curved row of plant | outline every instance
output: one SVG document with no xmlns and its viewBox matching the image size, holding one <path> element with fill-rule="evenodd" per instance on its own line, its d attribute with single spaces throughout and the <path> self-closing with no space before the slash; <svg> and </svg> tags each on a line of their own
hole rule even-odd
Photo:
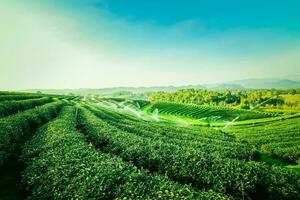
<svg viewBox="0 0 300 200">
<path fill-rule="evenodd" d="M 204 192 L 197 192 L 188 186 L 175 183 L 162 176 L 154 175 L 149 175 L 145 170 L 139 170 L 131 164 L 125 162 L 121 159 L 112 155 L 103 153 L 97 150 L 91 145 L 86 142 L 86 137 L 76 130 L 76 113 L 74 107 L 65 107 L 63 111 L 58 118 L 41 128 L 31 141 L 27 143 L 23 151 L 23 159 L 27 165 L 23 177 L 23 181 L 29 191 L 29 198 L 34 199 L 227 199 L 227 197 L 212 191 Z"/>
<path fill-rule="evenodd" d="M 261 150 L 262 152 L 273 156 L 279 158 L 292 164 L 296 164 L 300 165 L 300 143 L 298 140 L 296 145 L 292 144 L 283 144 L 285 143 L 279 144 L 266 144 L 261 146 Z"/>
<path fill-rule="evenodd" d="M 183 140 L 188 140 L 192 141 L 199 140 L 199 141 L 204 140 L 207 142 L 216 142 L 227 146 L 231 144 L 239 145 L 244 146 L 244 144 L 237 142 L 233 136 L 223 133 L 217 130 L 211 128 L 203 127 L 192 128 L 186 127 L 170 126 L 169 124 L 157 123 L 141 120 L 135 120 L 126 116 L 121 113 L 118 113 L 114 111 L 110 111 L 104 108 L 99 106 L 89 105 L 85 105 L 85 109 L 86 108 L 97 114 L 97 116 L 110 123 L 118 124 L 119 127 L 125 126 L 129 126 L 135 129 L 143 129 L 151 132 L 156 134 L 160 134 L 171 138 Z"/>
<path fill-rule="evenodd" d="M 200 128 L 198 134 L 198 135 L 203 137 L 190 138 L 186 139 L 183 134 L 184 130 L 177 132 L 171 130 L 167 131 L 167 127 L 162 131 L 161 126 L 157 126 L 153 123 L 141 122 L 125 120 L 121 121 L 115 121 L 107 119 L 106 115 L 100 109 L 94 109 L 89 107 L 98 117 L 104 120 L 110 124 L 122 130 L 139 136 L 146 137 L 166 143 L 170 143 L 182 146 L 195 148 L 200 151 L 204 151 L 212 153 L 218 154 L 222 157 L 227 157 L 239 159 L 246 159 L 248 160 L 252 158 L 256 152 L 255 148 L 249 145 L 238 143 L 225 136 L 221 137 L 216 136 L 219 132 L 205 128 Z M 211 135 L 216 137 L 206 137 L 206 135 Z"/>
<path fill-rule="evenodd" d="M 211 144 L 218 144 L 222 150 L 223 146 L 227 146 L 223 150 L 228 149 L 230 154 L 226 155 L 230 157 L 243 158 L 249 158 L 258 156 L 254 149 L 251 146 L 247 145 L 247 149 L 244 144 L 234 140 L 234 138 L 224 136 L 220 132 L 210 128 L 201 127 L 197 128 L 197 131 L 191 129 L 176 127 L 172 127 L 165 125 L 155 123 L 129 120 L 123 120 L 119 113 L 114 112 L 110 112 L 98 106 L 98 107 L 87 106 L 87 108 L 93 111 L 99 117 L 103 119 L 113 125 L 125 131 L 127 131 L 140 134 L 146 132 L 148 133 L 148 136 L 153 136 L 159 134 L 170 137 L 172 141 L 172 139 L 179 139 L 179 145 L 185 142 L 182 140 L 190 140 L 186 145 L 193 146 L 197 146 L 203 142 Z M 286 140 L 291 140 L 291 138 L 284 135 L 276 134 L 265 133 L 263 128 L 261 131 L 260 129 L 255 131 L 250 131 L 243 135 L 246 138 L 254 134 L 255 136 L 259 132 L 259 136 L 263 135 L 267 136 L 269 140 L 274 142 L 276 138 L 276 140 L 283 142 Z M 286 145 L 283 144 L 280 148 L 277 145 L 277 149 L 272 152 L 290 159 L 297 158 L 299 154 L 299 145 L 296 147 L 290 147 L 282 152 L 282 151 Z M 254 137 L 250 139 L 257 141 L 255 142 L 251 142 L 252 144 L 256 144 L 260 142 L 265 143 L 267 138 L 265 136 L 262 140 L 261 137 Z M 266 146 L 265 148 L 261 148 L 265 151 L 270 148 L 271 144 L 267 145 L 263 145 L 262 147 Z M 229 151 L 231 146 L 235 146 L 235 151 Z M 286 133 L 289 134 L 294 134 L 294 138 L 296 133 Z M 222 151 L 224 155 L 227 151 Z M 270 153 L 271 151 L 267 152 Z"/>
<path fill-rule="evenodd" d="M 253 111 L 238 109 L 229 108 L 216 106 L 215 107 L 209 106 L 204 106 L 185 104 L 176 103 L 162 102 L 158 102 L 153 104 L 152 103 L 151 109 L 152 111 L 156 109 L 161 113 L 167 114 L 176 115 L 187 117 L 198 119 L 210 117 L 218 117 L 218 120 L 230 121 L 238 117 L 238 121 L 241 121 L 249 119 L 254 119 L 265 118 L 275 116 L 275 114 L 265 113 Z"/>
<path fill-rule="evenodd" d="M 175 144 L 180 146 L 189 147 L 196 149 L 200 151 L 205 151 L 211 153 L 218 154 L 224 158 L 229 158 L 242 159 L 251 160 L 256 154 L 256 149 L 250 145 L 246 145 L 238 143 L 227 143 L 225 146 L 223 140 L 214 140 L 207 138 L 200 140 L 187 140 L 175 138 L 171 138 L 160 133 L 159 128 L 157 132 L 153 132 L 149 131 L 147 127 L 143 126 L 143 129 L 139 128 L 134 124 L 130 125 L 131 124 L 109 123 L 112 125 L 124 131 L 138 135 L 143 137 L 147 137 L 164 142 L 165 143 L 170 143 Z"/>
<path fill-rule="evenodd" d="M 3 101 L 18 100 L 32 99 L 39 98 L 43 97 L 45 95 L 29 94 L 24 94 L 20 95 L 17 94 L 13 95 L 0 95 L 0 102 Z"/>
<path fill-rule="evenodd" d="M 41 94 L 33 93 L 23 92 L 19 92 L 5 91 L 0 91 L 0 96 L 7 95 L 39 95 Z"/>
<path fill-rule="evenodd" d="M 161 174 L 165 174 L 173 180 L 183 183 L 192 184 L 195 188 L 202 189 L 212 189 L 217 192 L 231 195 L 236 198 L 251 198 L 255 199 L 264 197 L 272 199 L 297 199 L 299 189 L 300 189 L 298 176 L 290 172 L 279 168 L 271 167 L 252 161 L 247 162 L 234 159 L 220 158 L 219 156 L 191 148 L 163 142 L 139 136 L 118 130 L 102 120 L 98 118 L 91 112 L 85 109 L 81 109 L 79 113 L 79 121 L 82 128 L 90 141 L 103 151 L 109 152 L 119 156 L 139 167 Z"/>
<path fill-rule="evenodd" d="M 239 140 L 246 141 L 260 148 L 262 152 L 281 159 L 292 164 L 296 164 L 300 158 L 300 117 L 294 118 L 277 121 L 272 123 L 268 123 L 257 125 L 253 125 L 231 127 L 228 131 L 234 134 Z"/>
<path fill-rule="evenodd" d="M 280 121 L 289 119 L 298 118 L 300 117 L 300 113 L 298 113 L 290 115 L 284 114 L 273 117 L 265 118 L 256 119 L 252 119 L 240 121 L 236 121 L 231 125 L 236 126 L 245 126 L 262 125 L 269 124 Z M 215 122 L 214 126 L 223 126 L 225 125 L 221 123 L 219 124 L 216 124 Z"/>
<path fill-rule="evenodd" d="M 112 122 L 123 124 L 133 124 L 139 128 L 143 129 L 147 129 L 150 131 L 157 132 L 158 130 L 162 134 L 172 138 L 185 139 L 185 140 L 206 139 L 217 140 L 227 145 L 229 141 L 230 142 L 235 142 L 235 138 L 231 136 L 222 134 L 221 132 L 211 128 L 203 127 L 191 128 L 187 127 L 171 126 L 169 124 L 157 123 L 153 123 L 152 121 L 148 121 L 140 120 L 136 118 L 132 118 L 122 113 L 110 110 L 94 104 L 84 104 L 84 107 L 95 112 L 103 119 L 107 121 Z"/>
<path fill-rule="evenodd" d="M 56 116 L 63 105 L 61 102 L 54 102 L 48 104 L 31 109 L 17 114 L 6 117 L 0 119 L 0 166 L 7 157 L 8 157 L 20 147 L 23 143 L 32 133 L 35 129 L 48 121 Z"/>
<path fill-rule="evenodd" d="M 10 101 L 6 101 L 0 102 L 0 117 L 2 117 L 17 113 L 25 110 L 33 108 L 37 106 L 43 105 L 45 104 L 53 101 L 52 98 L 48 97 L 41 97 L 43 98 L 21 100 L 19 101 L 12 100 Z"/>
</svg>

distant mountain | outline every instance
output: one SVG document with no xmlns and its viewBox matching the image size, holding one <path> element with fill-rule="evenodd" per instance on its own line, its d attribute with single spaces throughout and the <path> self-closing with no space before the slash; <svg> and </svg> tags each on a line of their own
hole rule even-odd
<svg viewBox="0 0 300 200">
<path fill-rule="evenodd" d="M 286 79 L 245 79 L 243 80 L 233 81 L 226 83 L 229 84 L 236 84 L 241 86 L 245 88 L 252 89 L 269 89 L 273 88 L 280 89 L 295 88 L 300 87 L 300 81 L 294 81 Z"/>
<path fill-rule="evenodd" d="M 167 92 L 173 92 L 182 89 L 187 89 L 192 88 L 203 89 L 205 88 L 199 85 L 188 85 L 186 86 L 177 86 L 179 87 L 173 86 L 164 86 L 146 87 L 123 87 L 107 88 L 97 89 L 97 92 L 106 94 L 122 92 L 126 91 L 127 92 L 137 93 L 154 92 L 160 91 Z"/>
<path fill-rule="evenodd" d="M 173 92 L 182 89 L 196 88 L 197 89 L 205 89 L 205 88 L 199 85 L 189 85 L 187 86 L 177 86 L 179 87 L 173 86 L 167 86 L 147 87 L 120 87 L 106 88 L 92 89 L 88 88 L 72 89 L 37 89 L 25 90 L 25 92 L 32 92 L 41 91 L 42 93 L 53 94 L 68 94 L 70 93 L 83 95 L 92 94 L 100 94 L 109 95 L 117 93 L 127 92 L 136 93 L 156 92 L 158 91 L 169 92 Z"/>
<path fill-rule="evenodd" d="M 238 84 L 227 83 L 224 83 L 220 84 L 207 84 L 203 85 L 204 88 L 210 90 L 226 90 L 224 89 L 234 90 L 245 89 L 242 85 Z"/>
<path fill-rule="evenodd" d="M 243 79 L 245 80 L 240 80 L 223 83 L 211 84 L 196 85 L 178 86 L 179 87 L 173 86 L 168 86 L 146 87 L 120 87 L 106 88 L 92 89 L 88 88 L 76 89 L 63 89 L 59 90 L 55 89 L 40 89 L 26 90 L 26 92 L 33 92 L 40 91 L 44 93 L 53 94 L 67 94 L 71 93 L 83 95 L 90 94 L 99 94 L 108 95 L 125 92 L 134 93 L 138 94 L 141 93 L 162 91 L 165 92 L 172 92 L 183 89 L 188 89 L 193 88 L 197 89 L 220 90 L 230 89 L 231 90 L 254 89 L 269 89 L 274 88 L 279 89 L 296 88 L 300 88 L 300 81 L 295 81 L 284 79 Z"/>
</svg>

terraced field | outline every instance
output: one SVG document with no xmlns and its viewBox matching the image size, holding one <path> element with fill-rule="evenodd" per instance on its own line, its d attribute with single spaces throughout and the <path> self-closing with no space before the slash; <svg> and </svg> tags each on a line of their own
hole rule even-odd
<svg viewBox="0 0 300 200">
<path fill-rule="evenodd" d="M 251 148 L 240 144 L 236 144 L 231 137 L 226 138 L 221 135 L 213 134 L 208 131 L 201 134 L 201 131 L 197 131 L 197 134 L 191 130 L 181 136 L 182 130 L 176 133 L 174 129 L 168 130 L 171 135 L 166 135 L 166 130 L 162 131 L 157 127 L 150 124 L 148 126 L 143 123 L 138 127 L 134 130 L 129 128 L 125 131 L 124 125 L 117 126 L 113 125 L 105 120 L 105 111 L 101 110 L 100 114 L 93 109 L 87 110 L 82 108 L 79 113 L 79 122 L 81 129 L 85 134 L 90 142 L 102 151 L 116 155 L 140 168 L 146 169 L 153 173 L 167 174 L 170 179 L 181 184 L 191 184 L 196 190 L 203 190 L 212 189 L 217 192 L 222 193 L 237 198 L 257 198 L 264 195 L 269 196 L 273 193 L 278 193 L 279 187 L 267 182 L 283 172 L 278 168 L 271 168 L 263 164 L 256 162 L 250 160 L 253 155 Z M 245 157 L 235 158 L 231 159 L 227 157 L 234 157 L 234 148 L 246 149 Z M 220 144 L 227 142 L 231 147 L 223 154 L 217 149 L 222 147 Z M 140 122 L 133 122 L 132 126 L 135 128 Z M 123 121 L 114 121 L 123 125 Z M 187 141 L 194 145 L 188 146 Z M 287 178 L 291 175 L 286 171 Z M 256 194 L 255 190 L 262 190 Z M 222 149 L 226 151 L 225 144 Z M 260 188 L 262 181 L 264 186 Z M 118 118 L 119 114 L 117 114 L 115 120 Z M 201 146 L 201 142 L 206 144 Z M 270 190 L 275 190 L 269 194 Z M 282 196 L 280 198 L 290 198 Z M 113 117 L 109 114 L 109 118 Z M 211 143 L 207 143 L 210 139 Z M 99 118 L 92 113 L 95 113 Z"/>
<path fill-rule="evenodd" d="M 209 107 L 160 102 L 162 103 L 156 103 L 152 105 L 151 110 L 158 109 L 160 113 L 169 115 L 182 116 L 190 118 L 199 119 L 215 117 L 214 122 L 225 120 L 236 120 L 236 122 L 228 125 L 229 129 L 224 129 L 224 131 L 234 135 L 239 140 L 242 142 L 247 142 L 255 146 L 261 153 L 283 161 L 290 164 L 294 165 L 300 162 L 299 158 L 300 152 L 300 118 L 299 114 L 287 115 L 277 115 L 273 113 L 260 112 L 216 107 Z"/>
<path fill-rule="evenodd" d="M 229 131 L 236 135 L 237 138 L 242 141 L 246 141 L 252 144 L 257 146 L 262 152 L 272 156 L 274 156 L 292 164 L 300 163 L 300 117 L 291 118 L 272 122 L 269 122 L 252 125 L 234 126 L 229 129 Z"/>
<path fill-rule="evenodd" d="M 20 173 L 23 168 L 23 163 L 19 161 L 20 152 L 24 143 L 31 138 L 37 128 L 54 118 L 59 112 L 63 105 L 63 103 L 53 96 L 47 95 L 43 95 L 2 92 L 0 95 L 1 102 L 0 103 L 0 181 L 0 199 L 22 199 L 23 192 L 22 192 L 20 184 Z M 69 97 L 64 97 L 68 99 Z"/>
<path fill-rule="evenodd" d="M 217 120 L 222 121 L 230 121 L 234 119 L 237 119 L 237 121 L 240 121 L 252 119 L 258 119 L 272 117 L 277 115 L 273 113 L 267 113 L 252 111 L 237 109 L 227 108 L 223 107 L 201 106 L 189 104 L 184 104 L 164 102 L 158 102 L 160 103 L 156 103 L 152 104 L 150 108 L 147 108 L 151 111 L 158 109 L 159 113 L 164 114 L 181 116 L 194 119 L 201 119 L 211 117 L 215 117 Z"/>
<path fill-rule="evenodd" d="M 299 175 L 285 167 L 272 165 L 261 160 L 261 154 L 265 152 L 266 147 L 256 141 L 250 141 L 246 137 L 252 138 L 252 133 L 243 131 L 249 128 L 245 126 L 230 128 L 224 132 L 210 127 L 182 127 L 163 121 L 155 121 L 125 113 L 123 102 L 118 101 L 122 105 L 120 110 L 104 106 L 107 101 L 116 101 L 112 99 L 104 99 L 101 105 L 98 99 L 90 99 L 72 96 L 59 96 L 41 95 L 37 97 L 33 94 L 20 94 L 0 93 L 3 99 L 11 99 L 3 101 L 1 109 L 0 128 L 0 199 L 299 199 L 300 182 Z M 284 136 L 279 130 L 268 134 L 273 141 L 280 140 L 281 144 L 273 143 L 281 148 L 295 147 L 296 151 L 299 146 L 298 140 L 291 141 L 292 137 L 298 139 L 298 131 L 297 118 L 282 121 L 282 129 L 290 132 Z M 223 113 L 224 119 L 230 119 L 234 117 L 233 111 L 219 108 L 218 115 Z M 146 101 L 126 101 L 134 106 L 141 108 L 149 106 Z M 254 125 L 248 129 L 253 130 L 262 136 L 265 130 L 258 127 L 259 132 Z M 264 123 L 265 129 L 271 130 L 273 122 Z M 248 116 L 267 116 L 262 113 L 251 112 Z M 291 154 L 294 162 L 298 155 Z M 203 111 L 209 114 L 216 113 L 211 111 Z M 290 129 L 283 129 L 287 124 Z"/>
<path fill-rule="evenodd" d="M 22 100 L 16 100 L 4 101 L 0 102 L 0 117 L 2 117 L 17 113 L 28 109 L 33 108 L 37 106 L 43 105 L 47 103 L 49 103 L 53 101 L 53 99 L 49 97 L 43 97 L 39 98 L 30 99 Z"/>
</svg>

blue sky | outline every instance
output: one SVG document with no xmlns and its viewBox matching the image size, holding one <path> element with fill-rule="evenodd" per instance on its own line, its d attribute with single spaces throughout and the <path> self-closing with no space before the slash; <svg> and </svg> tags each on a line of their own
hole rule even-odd
<svg viewBox="0 0 300 200">
<path fill-rule="evenodd" d="M 5 89 L 44 88 L 62 88 L 131 86 L 182 85 L 220 82 L 246 78 L 279 78 L 300 79 L 300 26 L 300 14 L 297 10 L 300 6 L 299 1 L 270 1 L 236 1 L 232 0 L 222 1 L 199 1 L 154 0 L 150 1 L 136 0 L 42 0 L 38 1 L 30 0 L 2 0 L 0 4 L 0 21 L 2 25 L 0 36 L 0 54 L 1 74 L 0 87 Z"/>
<path fill-rule="evenodd" d="M 95 5 L 106 8 L 111 12 L 122 18 L 126 18 L 130 20 L 135 20 L 139 21 L 148 20 L 152 20 L 161 25 L 171 25 L 181 21 L 193 19 L 198 19 L 204 22 L 213 29 L 222 30 L 233 27 L 272 28 L 281 28 L 287 30 L 298 27 L 299 31 L 299 21 L 292 18 L 299 16 L 299 1 L 293 1 L 296 3 L 288 3 L 288 1 L 268 1 L 254 0 L 250 1 L 230 0 L 218 1 L 214 0 L 210 1 L 206 1 L 192 0 L 188 1 L 160 0 L 148 1 L 148 2 L 137 0 L 128 1 L 120 0 L 107 0 Z"/>
</svg>

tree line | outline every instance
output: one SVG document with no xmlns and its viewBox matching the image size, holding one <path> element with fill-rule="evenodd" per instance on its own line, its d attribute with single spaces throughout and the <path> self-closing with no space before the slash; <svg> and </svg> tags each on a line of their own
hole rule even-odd
<svg viewBox="0 0 300 200">
<path fill-rule="evenodd" d="M 249 109 L 258 105 L 267 106 L 281 106 L 287 103 L 281 95 L 288 94 L 297 95 L 295 94 L 300 94 L 300 88 L 295 89 L 291 89 L 283 90 L 272 89 L 248 90 L 232 90 L 217 91 L 198 89 L 185 89 L 179 90 L 175 92 L 158 92 L 150 93 L 148 97 L 151 102 L 166 101 L 168 102 L 185 103 L 201 105 L 226 106 L 230 106 L 239 107 L 245 109 Z"/>
</svg>

